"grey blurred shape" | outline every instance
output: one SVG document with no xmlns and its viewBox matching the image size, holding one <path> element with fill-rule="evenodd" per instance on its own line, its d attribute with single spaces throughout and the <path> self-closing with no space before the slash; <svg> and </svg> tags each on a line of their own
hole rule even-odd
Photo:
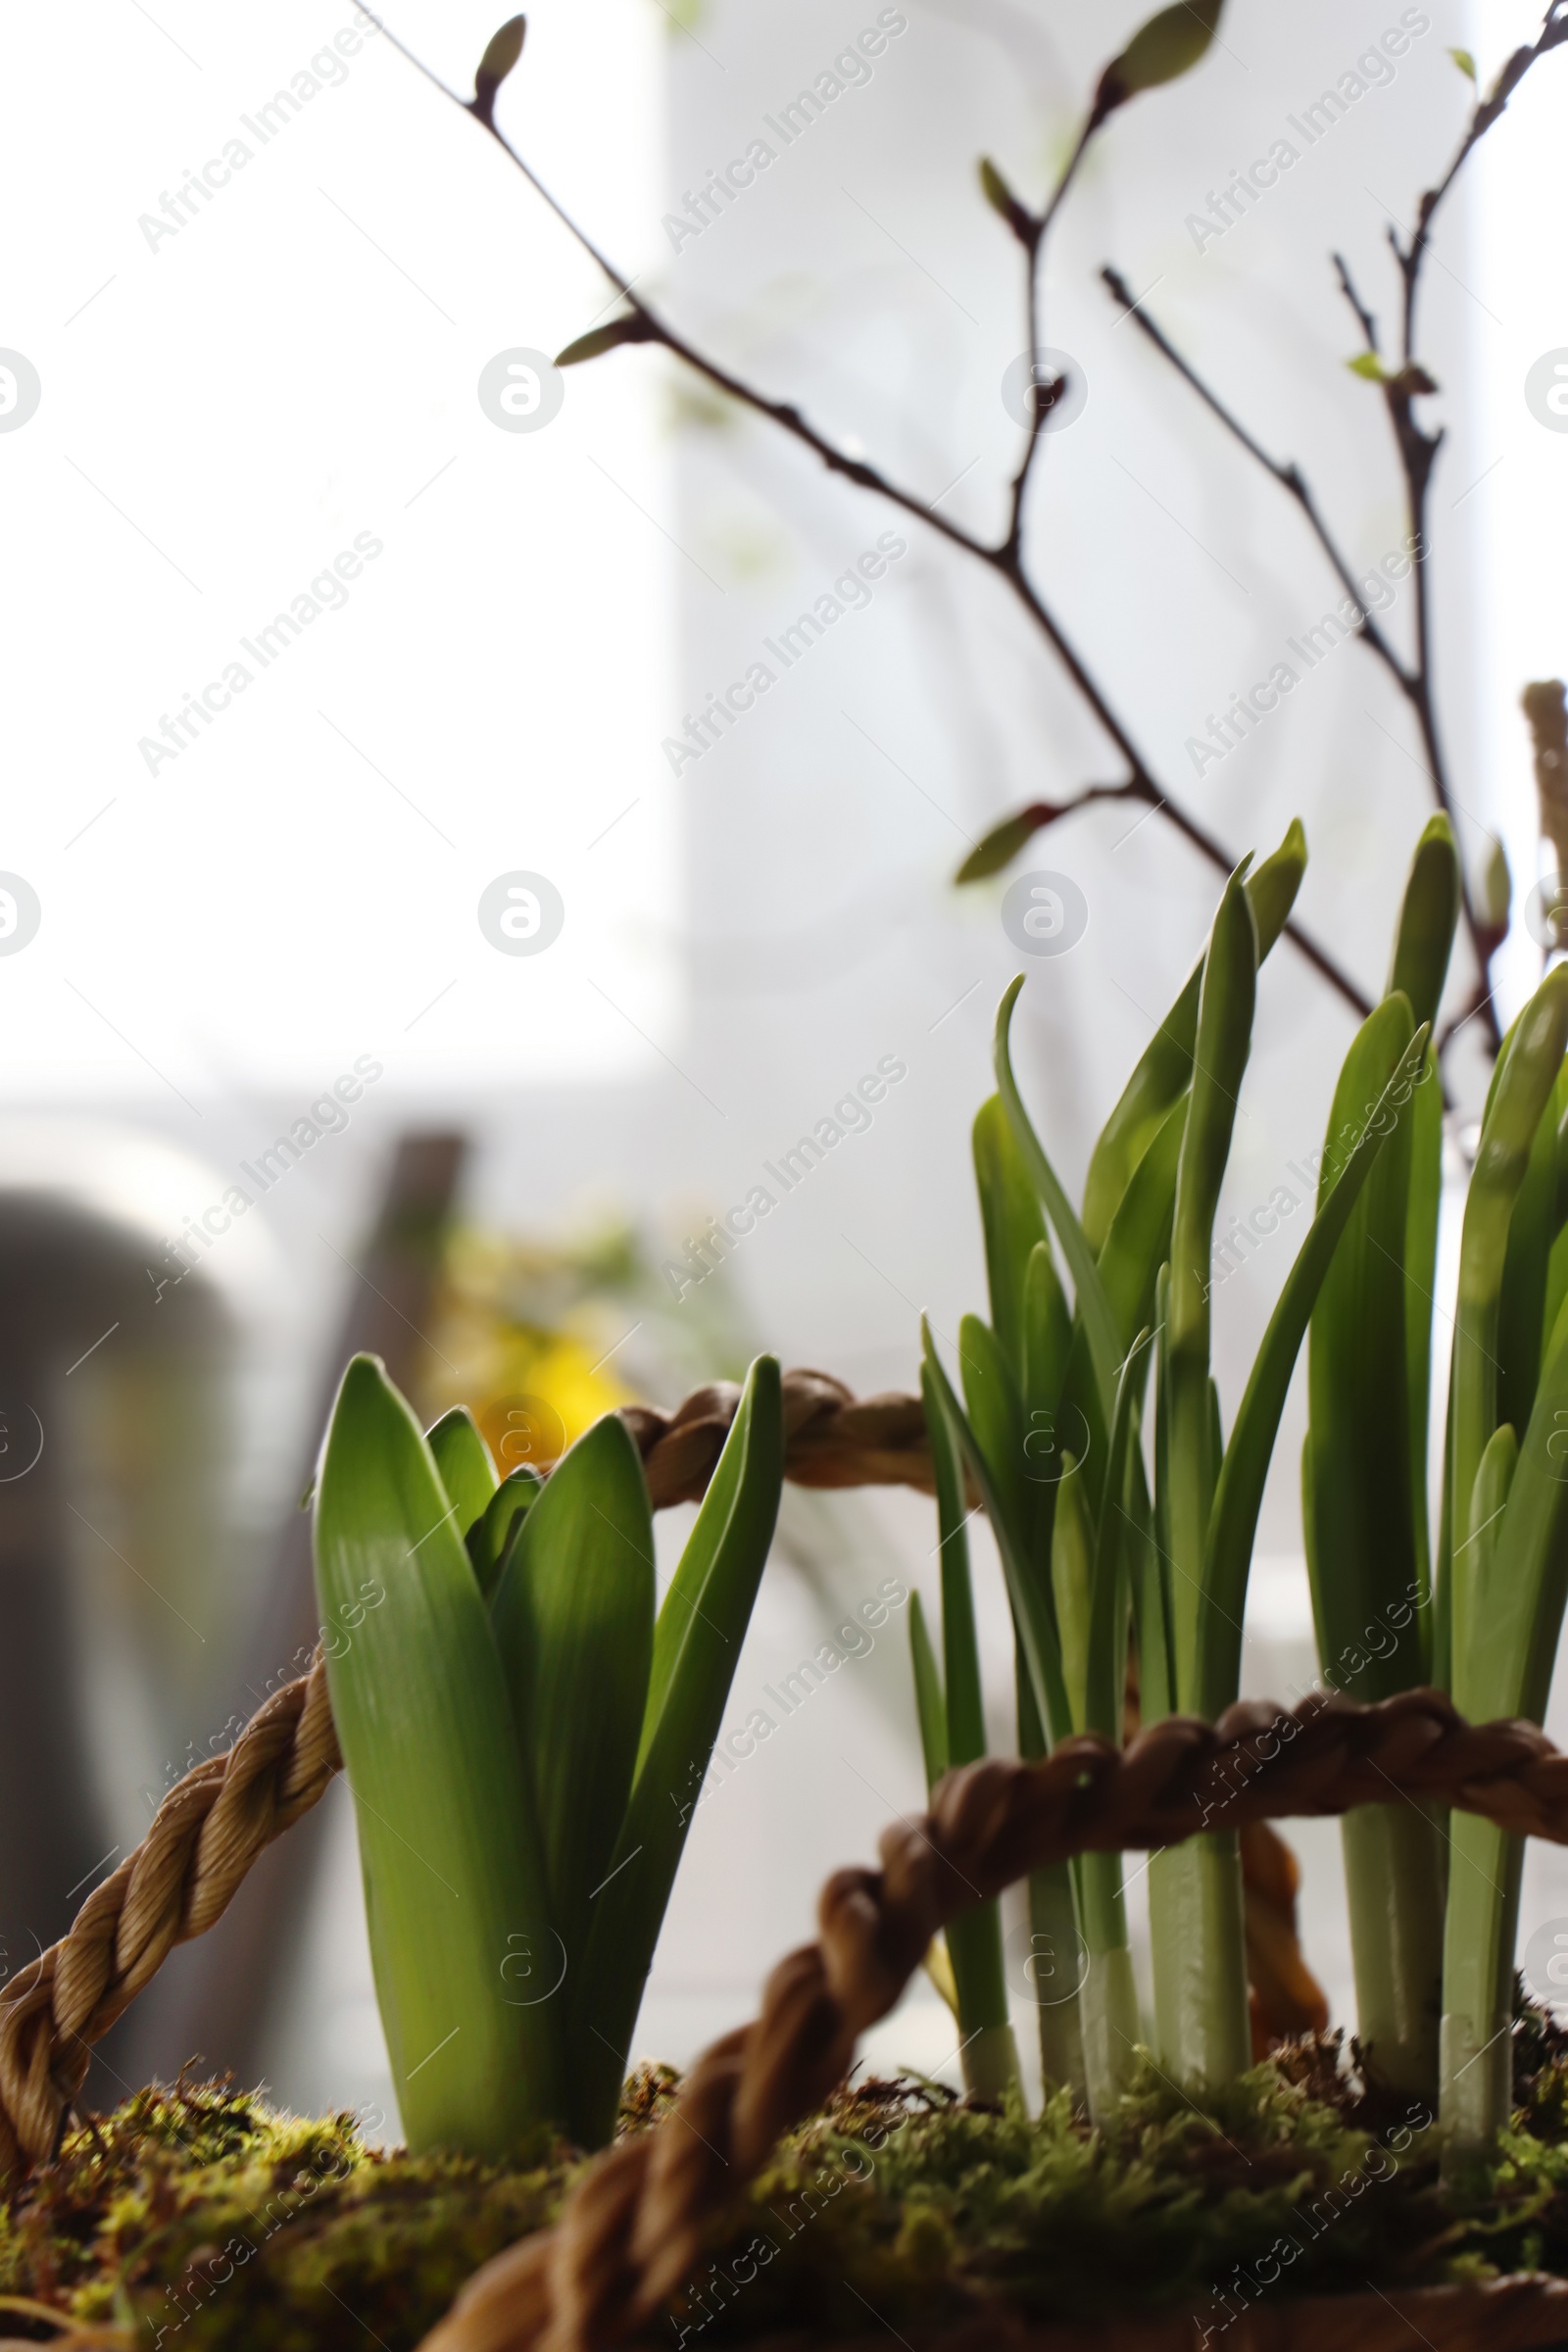
<svg viewBox="0 0 1568 2352">
<path fill-rule="evenodd" d="M 333 1356 L 323 1371 L 318 1402 L 258 1614 L 226 1701 L 241 1720 L 253 1713 L 266 1688 L 316 1646 L 317 1623 L 310 1512 L 291 1506 L 308 1483 L 344 1364 L 357 1351 L 377 1353 L 400 1388 L 414 1386 L 439 1268 L 440 1250 L 468 1147 L 461 1134 L 416 1132 L 397 1145 L 376 1225 L 356 1269 Z M 171 1954 L 157 1980 L 129 2016 L 116 2066 L 131 2082 L 172 2076 L 189 2061 L 204 2075 L 231 2072 L 243 2085 L 255 2080 L 270 2005 L 288 1994 L 293 1950 L 303 1924 L 321 1846 L 325 1807 L 308 1815 L 265 1854 L 215 1930 Z M 114 2084 L 88 2085 L 106 2101 L 122 2094 Z"/>
<path fill-rule="evenodd" d="M 59 1935 L 118 1852 L 103 1769 L 112 1745 L 89 1671 L 90 1617 L 113 1594 L 116 1680 L 128 1707 L 155 1722 L 208 1670 L 202 1589 L 218 1520 L 220 1434 L 237 1336 L 226 1282 L 199 1268 L 182 1279 L 165 1242 L 185 1203 L 221 1184 L 202 1163 L 137 1131 L 85 1120 L 33 1118 L 0 1125 L 0 1893 L 4 1974 L 10 1977 Z M 147 1557 L 160 1487 L 183 1487 L 167 1528 L 170 1556 Z M 226 1261 L 233 1274 L 254 1257 L 238 1244 Z"/>
</svg>

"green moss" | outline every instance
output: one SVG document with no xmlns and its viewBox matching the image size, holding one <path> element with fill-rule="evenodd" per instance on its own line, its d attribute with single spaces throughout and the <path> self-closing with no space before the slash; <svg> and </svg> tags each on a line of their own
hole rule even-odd
<svg viewBox="0 0 1568 2352">
<path fill-rule="evenodd" d="M 1568 2276 L 1568 2037 L 1532 2013 L 1516 2034 L 1515 2126 L 1491 2165 L 1456 2186 L 1440 2182 L 1436 2130 L 1421 2103 L 1375 2097 L 1337 2038 L 1302 2044 L 1248 2075 L 1201 2115 L 1149 2066 L 1109 2125 L 1092 2132 L 1059 2097 L 1032 2120 L 1018 2102 L 988 2109 L 909 2080 L 848 2088 L 789 2138 L 728 2218 L 713 2255 L 671 2314 L 671 2344 L 749 2340 L 787 2327 L 862 2335 L 875 2320 L 910 2338 L 1003 2301 L 1025 2314 L 1082 2316 L 1192 2304 L 1214 2335 L 1267 2297 L 1429 2283 L 1537 2267 Z M 410 2352 L 480 2263 L 554 2217 L 582 2161 L 566 2148 L 531 2172 L 365 2148 L 350 2117 L 301 2122 L 220 2086 L 179 2083 L 72 2129 L 56 2161 L 0 2207 L 0 2333 L 47 2336 L 43 2310 L 116 2330 L 127 2345 L 190 2352 Z M 644 2130 L 666 2111 L 677 2078 L 647 2068 L 627 2085 L 621 2130 Z"/>
<path fill-rule="evenodd" d="M 85 2322 L 114 2325 L 168 2352 L 202 2352 L 220 2341 L 235 2352 L 349 2352 L 412 2348 L 479 2263 L 553 2217 L 571 2173 L 566 2163 L 516 2174 L 455 2156 L 383 2155 L 365 2147 L 349 2116 L 301 2122 L 221 2087 L 180 2085 L 172 2091 L 149 2090 L 66 2135 L 59 2158 L 0 2209 L 0 2294 L 31 2298 Z M 13 2306 L 6 2331 L 31 2331 Z"/>
<path fill-rule="evenodd" d="M 962 2321 L 1000 2299 L 1028 2315 L 1079 2317 L 1190 2305 L 1217 2336 L 1251 2304 L 1275 2296 L 1444 2282 L 1531 2267 L 1568 2273 L 1568 2040 L 1540 2020 L 1521 2027 L 1518 2125 L 1493 2164 L 1457 2187 L 1441 2182 L 1434 2115 L 1422 2103 L 1369 2092 L 1337 2037 L 1304 2044 L 1250 2072 L 1200 2114 L 1152 2064 L 1144 2066 L 1110 2125 L 1091 2132 L 1060 2097 L 1031 2120 L 1016 2099 L 1001 2111 L 978 2109 L 928 2087 L 872 2083 L 840 2098 L 783 2146 L 679 2308 L 677 2334 L 729 2342 L 795 2326 L 831 2333 L 864 2333 L 871 2315 L 903 2334 Z"/>
</svg>

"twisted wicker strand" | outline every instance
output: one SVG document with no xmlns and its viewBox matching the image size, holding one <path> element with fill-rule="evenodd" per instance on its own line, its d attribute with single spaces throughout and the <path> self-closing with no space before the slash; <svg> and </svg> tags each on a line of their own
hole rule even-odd
<svg viewBox="0 0 1568 2352">
<path fill-rule="evenodd" d="M 1431 1797 L 1483 1814 L 1509 1830 L 1568 1843 L 1568 1762 L 1528 1723 L 1468 1727 L 1439 1693 L 1411 1690 L 1372 1708 L 1312 1696 L 1289 1712 L 1244 1702 L 1211 1726 L 1177 1717 L 1149 1727 L 1122 1752 L 1095 1739 L 1072 1740 L 1033 1766 L 989 1759 L 948 1776 L 923 1821 L 896 1824 L 881 1838 L 882 1871 L 839 1871 L 819 1898 L 819 1941 L 784 1959 L 768 1979 L 759 2021 L 727 2036 L 697 2061 L 668 2119 L 606 2154 L 568 2201 L 556 2229 L 504 2254 L 478 2272 L 420 2352 L 591 2352 L 644 2327 L 699 2265 L 711 2227 L 787 2129 L 820 2104 L 847 2070 L 858 2034 L 892 2008 L 933 1933 L 978 1896 L 989 1897 L 1031 1869 L 1085 1851 L 1158 1847 L 1208 1829 L 1290 1815 L 1340 1813 L 1363 1802 Z"/>
<path fill-rule="evenodd" d="M 0 2187 L 52 2153 L 64 2114 L 84 2081 L 92 2043 L 103 2035 L 155 1974 L 172 1947 L 215 1924 L 262 1849 L 318 1800 L 340 1764 L 322 1660 L 318 1656 L 308 1675 L 276 1690 L 245 1728 L 231 1750 L 198 1765 L 168 1793 L 140 1846 L 89 1895 L 65 1937 L 21 1971 L 0 1995 Z M 782 1377 L 787 1475 L 796 1482 L 825 1488 L 901 1483 L 933 1490 L 921 1400 L 895 1395 L 860 1400 L 828 1374 L 793 1370 Z M 740 1389 L 724 1382 L 695 1391 L 671 1413 L 634 1405 L 623 1412 L 643 1457 L 655 1507 L 662 1508 L 704 1494 L 739 1404 Z"/>
<path fill-rule="evenodd" d="M 435 2352 L 588 2352 L 648 2319 L 690 2274 L 715 2216 L 792 2123 L 820 2103 L 847 2070 L 858 2035 L 892 2007 L 938 1927 L 1039 1865 L 1077 1853 L 1176 1843 L 1201 1829 L 1426 1795 L 1488 1816 L 1509 1832 L 1568 1843 L 1568 1762 L 1530 1724 L 1464 1725 L 1441 1695 L 1413 1690 L 1370 1709 L 1314 1697 L 1288 1712 L 1253 1703 L 1231 1708 L 1216 1726 L 1167 1718 L 1119 1751 L 1092 1738 L 1070 1741 L 1033 1767 L 988 1760 L 948 1777 L 925 1823 L 899 1824 L 882 1838 L 882 1870 L 838 1872 L 820 1897 L 821 1941 L 789 1956 L 767 1980 L 762 2016 L 698 2060 L 666 2124 L 611 2151 L 580 2185 L 554 2231 L 530 2239 L 479 2272 L 426 2345 Z M 320 1657 L 307 1675 L 269 1698 L 227 1753 L 198 1766 L 169 1793 L 142 1844 L 88 1897 L 68 1935 L 21 1973 L 0 1997 L 0 2185 L 51 2154 L 90 2051 L 173 1947 L 215 1923 L 261 1850 L 318 1799 L 341 1764 Z M 896 1396 L 858 1400 L 829 1376 L 801 1371 L 784 1375 L 788 1476 L 808 1485 L 932 1484 L 919 1400 Z M 672 1415 L 626 1407 L 658 1508 L 704 1493 L 734 1414 L 739 1392 L 723 1384 L 693 1394 Z"/>
<path fill-rule="evenodd" d="M 319 1799 L 341 1763 L 331 1715 L 323 1660 L 318 1655 L 307 1675 L 281 1688 L 267 1700 L 227 1752 L 198 1765 L 168 1793 L 143 1842 L 87 1897 L 67 1936 L 19 1973 L 0 2001 L 0 2182 L 50 2157 L 64 2113 L 85 2077 L 92 2043 L 105 2034 L 153 1976 L 172 1946 L 204 1932 L 220 1917 L 261 1850 Z"/>
<path fill-rule="evenodd" d="M 923 1409 L 920 1397 L 891 1393 L 858 1400 L 843 1383 L 824 1373 L 797 1368 L 782 1374 L 782 1399 L 788 1479 L 816 1489 L 900 1484 L 935 1492 Z M 741 1391 L 732 1383 L 716 1383 L 692 1393 L 671 1414 L 641 1405 L 621 1407 L 621 1415 L 639 1446 L 655 1508 L 700 1498 L 706 1490 L 738 1406 Z"/>
</svg>

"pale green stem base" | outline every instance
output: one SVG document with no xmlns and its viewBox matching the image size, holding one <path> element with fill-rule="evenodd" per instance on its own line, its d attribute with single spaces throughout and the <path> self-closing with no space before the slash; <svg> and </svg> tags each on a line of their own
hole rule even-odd
<svg viewBox="0 0 1568 2352">
<path fill-rule="evenodd" d="M 1107 2120 L 1126 2087 L 1140 2038 L 1139 2005 L 1130 1950 L 1123 1944 L 1091 1956 L 1089 1973 L 1081 1992 L 1083 2049 L 1091 2119 L 1098 2123 Z"/>
<path fill-rule="evenodd" d="M 992 1900 L 949 1923 L 947 1942 L 956 1992 L 963 2081 L 969 2094 L 995 2101 L 1018 2082 L 1017 2052 L 1008 2015 L 999 1906 Z"/>
<path fill-rule="evenodd" d="M 1028 1969 L 1031 1996 L 1037 2001 L 1042 2078 L 1046 2093 L 1065 2087 L 1078 2105 L 1087 2104 L 1088 2082 L 1082 2029 L 1081 1994 L 1075 1988 L 1081 1972 L 1075 1902 L 1068 1864 L 1063 1863 L 1031 1873 L 1027 1884 L 1032 1948 Z"/>
<path fill-rule="evenodd" d="M 1444 1958 L 1440 2112 L 1446 2161 L 1486 2153 L 1508 2124 L 1512 2105 L 1512 1969 L 1524 1850 L 1523 1841 L 1470 1813 L 1452 1813 L 1450 1882 Z"/>
<path fill-rule="evenodd" d="M 1251 2062 L 1240 1852 L 1234 1831 L 1202 1834 L 1153 1856 L 1149 1869 L 1156 2037 L 1162 2066 L 1184 2089 L 1195 2092 L 1221 2086 L 1247 2070 Z"/>
<path fill-rule="evenodd" d="M 1085 1854 L 1076 1866 L 1083 1933 L 1088 1948 L 1088 1972 L 1080 1993 L 1083 2038 L 1091 2117 L 1098 2122 L 1107 2119 L 1127 2083 L 1140 2035 L 1137 1994 L 1127 1937 L 1121 1854 L 1113 1852 Z"/>
<path fill-rule="evenodd" d="M 970 2097 L 998 2104 L 1019 2083 L 1019 2068 L 1016 2044 L 1010 2024 L 983 2026 L 973 2031 L 962 2048 L 962 2071 L 965 2089 Z"/>
<path fill-rule="evenodd" d="M 1439 1832 L 1430 1814 L 1412 1803 L 1358 1807 L 1344 1818 L 1342 1829 L 1360 2040 L 1367 2052 L 1370 2070 L 1383 2084 L 1434 2101 L 1438 2092 L 1444 1914 L 1444 1874 Z"/>
</svg>

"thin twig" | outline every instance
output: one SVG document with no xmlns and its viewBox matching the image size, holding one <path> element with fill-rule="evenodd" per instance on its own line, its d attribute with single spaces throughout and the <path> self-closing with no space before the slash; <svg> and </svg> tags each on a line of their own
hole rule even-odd
<svg viewBox="0 0 1568 2352">
<path fill-rule="evenodd" d="M 1359 631 L 1408 697 L 1415 681 L 1366 606 L 1348 560 L 1326 524 L 1307 480 L 1295 461 L 1278 461 L 1268 453 L 1172 343 L 1168 335 L 1131 296 L 1122 275 L 1109 265 L 1101 270 L 1102 279 L 1143 335 L 1188 384 L 1231 435 L 1297 502 L 1357 612 Z"/>
<path fill-rule="evenodd" d="M 494 90 L 466 101 L 372 14 L 384 36 L 432 86 L 477 120 L 584 252 L 597 264 L 640 325 L 639 340 L 662 345 L 717 390 L 774 424 L 811 451 L 826 469 L 885 499 L 1003 577 L 1056 654 L 1078 691 L 1131 769 L 1126 791 L 1149 799 L 1220 872 L 1229 874 L 1238 862 L 1227 848 L 1183 812 L 1144 760 L 1097 681 L 1023 569 L 1021 506 L 1042 418 L 1037 421 L 1013 487 L 1008 534 L 993 543 L 956 523 L 875 466 L 838 450 L 792 403 L 770 399 L 710 358 L 672 327 L 577 222 L 493 122 Z M 1047 229 L 1099 121 L 1092 113 L 1051 201 L 1038 218 L 1019 210 L 1030 233 L 1014 228 L 1028 252 L 1031 329 L 1037 316 L 1036 271 Z M 1354 981 L 1293 918 L 1284 927 L 1293 943 L 1359 1017 L 1366 1017 L 1371 1002 Z"/>
<path fill-rule="evenodd" d="M 1020 206 L 1007 219 L 1024 251 L 1026 266 L 1025 299 L 1030 378 L 1030 406 L 1027 441 L 1020 464 L 1009 487 L 1008 525 L 1003 552 L 1021 558 L 1025 496 L 1038 450 L 1048 426 L 1053 403 L 1043 403 L 1033 376 L 1034 358 L 1041 346 L 1040 282 L 1045 242 L 1056 213 L 1074 179 L 1101 118 L 1092 110 L 1084 122 L 1053 193 L 1038 217 Z"/>
<path fill-rule="evenodd" d="M 1347 558 L 1331 532 L 1297 463 L 1273 458 L 1137 302 L 1114 268 L 1102 269 L 1102 281 L 1137 326 L 1244 450 L 1297 502 L 1357 612 L 1357 632 L 1390 672 L 1415 716 L 1437 801 L 1452 822 L 1456 808 L 1439 734 L 1433 675 L 1431 600 L 1427 571 L 1427 506 L 1433 470 L 1445 434 L 1427 431 L 1415 415 L 1414 402 L 1437 389 L 1432 377 L 1414 359 L 1416 305 L 1422 265 L 1431 244 L 1433 221 L 1470 153 L 1506 109 L 1508 99 L 1540 56 L 1568 40 L 1568 0 L 1551 0 L 1535 45 L 1516 49 L 1486 100 L 1478 99 L 1463 137 L 1440 182 L 1419 201 L 1416 226 L 1404 245 L 1392 225 L 1388 235 L 1402 280 L 1398 369 L 1385 368 L 1376 315 L 1362 298 L 1342 254 L 1332 256 L 1342 294 L 1354 315 L 1366 354 L 1379 362 L 1381 386 L 1403 474 L 1414 570 L 1414 662 L 1403 661 L 1365 605 Z M 1449 1028 L 1439 1050 L 1470 1019 L 1481 1014 L 1494 1055 L 1500 1046 L 1500 1030 L 1491 985 L 1491 960 L 1506 934 L 1478 908 L 1461 859 L 1461 906 L 1479 976 L 1476 993 L 1461 1019 Z"/>
</svg>

